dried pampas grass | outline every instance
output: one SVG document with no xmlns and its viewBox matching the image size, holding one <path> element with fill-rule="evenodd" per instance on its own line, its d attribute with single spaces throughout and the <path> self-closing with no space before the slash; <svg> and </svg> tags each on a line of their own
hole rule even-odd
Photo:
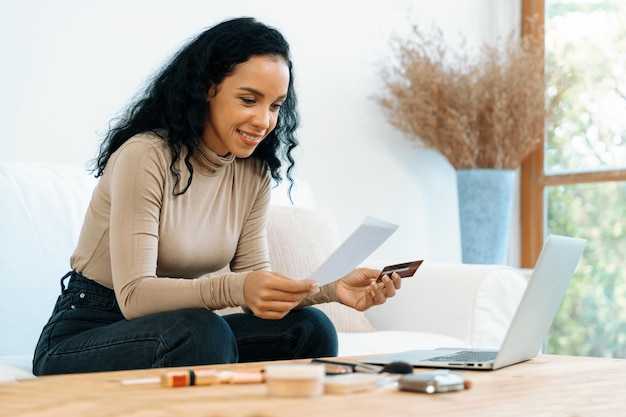
<svg viewBox="0 0 626 417">
<path fill-rule="evenodd" d="M 485 168 L 516 169 L 525 157 L 543 142 L 545 117 L 549 118 L 562 94 L 561 85 L 557 93 L 546 98 L 546 76 L 544 72 L 543 41 L 539 36 L 509 37 L 503 46 L 493 46 L 485 43 L 477 57 L 470 56 L 463 40 L 456 53 L 446 47 L 441 30 L 435 27 L 428 35 L 413 25 L 411 36 L 405 39 L 395 38 L 390 42 L 398 64 L 381 70 L 386 93 L 375 98 L 381 105 L 390 124 L 397 128 L 412 140 L 422 141 L 425 146 L 436 150 L 443 154 L 455 169 Z"/>
</svg>

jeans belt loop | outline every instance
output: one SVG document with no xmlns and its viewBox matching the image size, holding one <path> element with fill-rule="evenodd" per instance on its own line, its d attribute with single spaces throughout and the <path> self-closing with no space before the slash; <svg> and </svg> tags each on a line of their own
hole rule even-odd
<svg viewBox="0 0 626 417">
<path fill-rule="evenodd" d="M 61 289 L 61 293 L 64 294 L 65 294 L 66 290 L 66 285 L 65 287 L 64 281 L 74 273 L 74 271 L 69 271 L 62 277 L 60 281 Z"/>
</svg>

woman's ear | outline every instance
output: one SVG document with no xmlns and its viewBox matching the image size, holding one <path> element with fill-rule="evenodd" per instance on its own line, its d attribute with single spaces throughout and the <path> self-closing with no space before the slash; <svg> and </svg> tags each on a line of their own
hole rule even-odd
<svg viewBox="0 0 626 417">
<path fill-rule="evenodd" d="M 213 85 L 210 85 L 207 92 L 206 101 L 208 104 L 211 100 L 211 98 L 215 96 L 216 92 L 216 88 L 215 84 L 211 84 Z"/>
</svg>

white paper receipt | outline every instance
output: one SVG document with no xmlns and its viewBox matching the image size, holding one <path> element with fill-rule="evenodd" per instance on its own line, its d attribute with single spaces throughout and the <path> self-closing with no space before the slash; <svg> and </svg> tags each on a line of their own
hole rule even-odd
<svg viewBox="0 0 626 417">
<path fill-rule="evenodd" d="M 309 278 L 318 282 L 320 286 L 333 282 L 341 278 L 352 270 L 357 267 L 397 230 L 398 225 L 387 222 L 373 217 L 367 216 L 359 227 L 334 251 L 324 263 L 315 270 Z"/>
</svg>

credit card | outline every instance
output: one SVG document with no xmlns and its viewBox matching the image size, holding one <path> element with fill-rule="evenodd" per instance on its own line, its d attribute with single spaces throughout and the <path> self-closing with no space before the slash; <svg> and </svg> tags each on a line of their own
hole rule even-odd
<svg viewBox="0 0 626 417">
<path fill-rule="evenodd" d="M 417 260 L 415 261 L 407 262 L 398 264 L 390 265 L 384 267 L 376 281 L 379 283 L 384 275 L 391 275 L 394 271 L 402 278 L 412 277 L 423 262 L 423 260 Z"/>
</svg>

